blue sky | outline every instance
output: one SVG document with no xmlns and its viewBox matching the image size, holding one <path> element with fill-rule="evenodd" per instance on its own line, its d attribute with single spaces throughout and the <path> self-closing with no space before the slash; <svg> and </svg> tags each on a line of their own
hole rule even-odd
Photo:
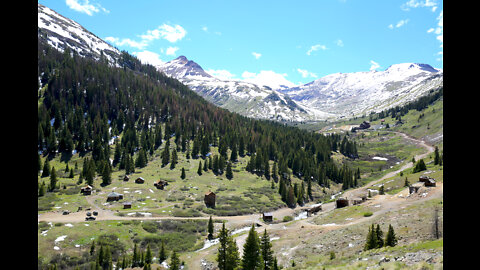
<svg viewBox="0 0 480 270">
<path fill-rule="evenodd" d="M 218 77 L 253 81 L 272 80 L 293 85 L 309 82 L 330 74 L 340 72 L 344 73 L 375 70 L 381 71 L 394 64 L 410 62 L 429 64 L 434 67 L 443 69 L 443 1 L 439 0 L 286 0 L 240 1 L 214 0 L 210 1 L 180 0 L 140 0 L 136 1 L 120 0 L 39 0 L 38 2 L 77 22 L 96 35 L 121 50 L 125 50 L 141 59 L 155 64 L 169 61 L 181 55 L 198 63 L 208 72 Z"/>
</svg>

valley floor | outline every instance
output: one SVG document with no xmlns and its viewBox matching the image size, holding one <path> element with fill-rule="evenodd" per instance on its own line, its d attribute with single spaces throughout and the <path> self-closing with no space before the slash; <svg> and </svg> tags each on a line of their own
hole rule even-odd
<svg viewBox="0 0 480 270">
<path fill-rule="evenodd" d="M 272 240 L 273 247 L 280 266 L 289 267 L 293 259 L 300 269 L 308 268 L 316 269 L 315 265 L 335 264 L 335 261 L 326 261 L 325 257 L 328 252 L 340 252 L 342 260 L 347 260 L 351 256 L 359 270 L 365 265 L 376 266 L 382 263 L 399 264 L 410 264 L 417 260 L 421 263 L 424 259 L 418 259 L 416 255 L 409 255 L 405 258 L 407 251 L 391 260 L 370 252 L 363 252 L 363 245 L 368 227 L 372 223 L 382 223 L 382 229 L 386 231 L 388 224 L 393 223 L 395 228 L 407 222 L 411 223 L 408 229 L 398 227 L 398 233 L 401 237 L 399 246 L 405 246 L 419 241 L 412 241 L 412 234 L 404 230 L 418 230 L 418 237 L 428 239 L 429 230 L 425 226 L 425 217 L 414 219 L 411 212 L 405 212 L 405 209 L 415 208 L 430 202 L 443 203 L 443 182 L 438 182 L 436 187 L 425 188 L 422 193 L 409 195 L 408 187 L 392 195 L 376 195 L 360 205 L 337 209 L 334 201 L 323 204 L 320 212 L 309 217 L 304 214 L 309 205 L 293 209 L 289 208 L 281 208 L 271 212 L 276 220 L 272 223 L 264 223 L 260 214 L 255 214 L 232 216 L 211 216 L 215 220 L 226 221 L 226 227 L 232 231 L 250 227 L 252 223 L 256 223 L 259 235 L 266 228 Z M 105 209 L 95 203 L 95 197 L 100 195 L 87 196 L 87 200 L 91 207 L 89 211 L 98 211 L 97 221 L 116 220 L 175 220 L 198 219 L 208 220 L 209 216 L 193 217 L 151 216 L 118 216 L 115 211 Z M 188 269 L 207 269 L 206 265 L 216 265 L 215 260 L 218 245 L 210 242 L 211 246 L 183 254 L 180 258 L 188 265 Z M 85 222 L 85 214 L 88 210 L 84 210 L 64 215 L 59 211 L 50 211 L 38 215 L 38 221 L 57 223 L 76 223 Z M 412 167 L 413 162 L 406 162 L 403 166 L 362 187 L 344 192 L 341 197 L 353 197 L 378 183 Z M 426 149 L 425 153 L 415 156 L 416 160 L 424 158 L 433 152 L 434 148 L 423 141 L 411 138 L 402 133 L 398 133 L 406 139 L 414 141 L 418 145 Z M 247 236 L 246 228 L 235 237 L 240 253 Z M 290 222 L 279 222 L 285 216 L 293 216 L 298 218 Z M 443 250 L 440 256 L 438 252 L 430 257 L 443 262 Z M 360 214 L 369 210 L 373 214 L 367 217 Z M 339 260 L 338 264 L 340 269 L 344 262 Z M 370 265 L 373 260 L 382 262 Z M 359 260 L 360 255 L 367 259 Z M 217 230 L 221 223 L 216 223 Z M 386 254 L 392 253 L 387 250 Z"/>
</svg>

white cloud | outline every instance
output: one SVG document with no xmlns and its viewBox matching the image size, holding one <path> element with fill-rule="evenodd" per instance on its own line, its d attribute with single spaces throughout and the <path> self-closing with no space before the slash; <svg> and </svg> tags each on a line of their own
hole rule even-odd
<svg viewBox="0 0 480 270">
<path fill-rule="evenodd" d="M 150 41 L 162 38 L 169 41 L 170 42 L 174 43 L 179 40 L 183 39 L 187 33 L 185 29 L 179 25 L 172 25 L 164 24 L 153 30 L 148 30 L 147 33 L 148 34 L 140 35 L 141 40 Z"/>
<path fill-rule="evenodd" d="M 204 26 L 201 28 L 204 32 L 208 32 L 208 27 Z"/>
<path fill-rule="evenodd" d="M 88 15 L 92 17 L 93 13 L 97 13 L 101 10 L 105 12 L 105 13 L 109 13 L 109 11 L 101 6 L 100 4 L 90 4 L 88 0 L 85 0 L 81 3 L 79 3 L 79 0 L 66 0 L 66 5 L 70 8 L 76 11 L 87 14 Z"/>
<path fill-rule="evenodd" d="M 399 21 L 398 21 L 395 26 L 392 24 L 391 24 L 387 27 L 390 29 L 399 28 L 403 26 L 409 22 L 409 19 L 403 19 Z"/>
<path fill-rule="evenodd" d="M 259 59 L 262 55 L 262 54 L 254 52 L 252 52 L 252 55 L 257 59 Z"/>
<path fill-rule="evenodd" d="M 279 88 L 282 85 L 289 87 L 295 86 L 295 84 L 287 80 L 286 77 L 289 76 L 285 73 L 280 74 L 270 70 L 261 70 L 258 74 L 246 71 L 242 73 L 242 78 L 244 78 L 244 81 L 254 83 L 262 86 L 265 85 L 270 87 L 273 89 Z"/>
<path fill-rule="evenodd" d="M 159 54 L 149 51 L 148 51 L 144 50 L 146 51 L 136 52 L 131 53 L 136 56 L 141 62 L 146 64 L 150 64 L 154 66 L 158 66 L 164 64 L 165 62 L 161 60 Z"/>
<path fill-rule="evenodd" d="M 401 5 L 401 9 L 405 11 L 409 11 L 411 7 L 412 8 L 416 8 L 421 7 L 430 8 L 432 12 L 435 12 L 438 7 L 436 6 L 438 5 L 436 1 L 437 0 L 427 0 L 423 1 L 413 0 L 409 0 L 409 1 Z"/>
<path fill-rule="evenodd" d="M 175 55 L 176 51 L 180 48 L 176 47 L 168 47 L 166 51 L 166 55 Z"/>
<path fill-rule="evenodd" d="M 380 67 L 380 65 L 372 60 L 371 59 L 370 64 L 371 64 L 370 71 L 375 70 Z"/>
<path fill-rule="evenodd" d="M 335 41 L 336 45 L 340 47 L 343 47 L 344 45 L 343 41 L 339 39 Z"/>
<path fill-rule="evenodd" d="M 406 24 L 408 23 L 409 19 L 405 19 L 407 20 L 400 20 L 396 25 L 397 28 L 401 27 Z"/>
<path fill-rule="evenodd" d="M 119 38 L 113 37 L 105 37 L 104 40 L 113 44 L 117 46 L 127 46 L 139 49 L 143 49 L 148 45 L 146 41 L 143 40 L 139 42 L 127 38 L 120 40 Z"/>
<path fill-rule="evenodd" d="M 317 76 L 316 74 L 303 69 L 297 68 L 297 70 L 301 75 L 303 78 L 312 77 L 316 78 Z"/>
<path fill-rule="evenodd" d="M 317 44 L 312 46 L 311 47 L 307 52 L 307 55 L 312 55 L 310 54 L 314 51 L 320 50 L 318 49 L 325 50 L 328 48 L 325 45 Z"/>
<path fill-rule="evenodd" d="M 170 25 L 164 24 L 153 30 L 147 30 L 146 34 L 139 35 L 141 41 L 132 40 L 128 38 L 120 39 L 116 37 L 106 37 L 104 40 L 109 42 L 117 46 L 127 46 L 135 48 L 142 50 L 146 48 L 152 41 L 162 38 L 169 41 L 173 43 L 177 41 L 182 39 L 187 33 L 180 25 L 176 25 L 172 26 Z M 170 53 L 174 52 L 177 50 L 170 49 Z"/>
<path fill-rule="evenodd" d="M 236 74 L 233 74 L 227 70 L 217 70 L 209 69 L 205 71 L 211 75 L 222 80 L 230 80 L 235 79 Z"/>
<path fill-rule="evenodd" d="M 437 18 L 437 27 L 435 28 L 431 28 L 426 32 L 429 33 L 434 33 L 436 36 L 437 34 L 436 38 L 440 43 L 440 48 L 443 48 L 443 10 L 442 10 Z M 443 59 L 443 50 L 441 53 L 437 53 L 442 55 L 442 58 L 436 60 L 442 61 Z"/>
</svg>

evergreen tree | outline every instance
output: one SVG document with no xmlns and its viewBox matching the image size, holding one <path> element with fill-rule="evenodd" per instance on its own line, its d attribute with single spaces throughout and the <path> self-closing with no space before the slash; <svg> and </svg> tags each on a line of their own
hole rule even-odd
<svg viewBox="0 0 480 270">
<path fill-rule="evenodd" d="M 138 267 L 140 264 L 140 259 L 137 248 L 137 244 L 135 242 L 134 246 L 132 258 L 132 262 L 131 266 L 134 267 Z"/>
<path fill-rule="evenodd" d="M 232 162 L 236 162 L 238 160 L 238 156 L 236 144 L 234 143 L 231 150 L 230 161 Z"/>
<path fill-rule="evenodd" d="M 103 162 L 105 163 L 103 167 L 102 178 L 102 183 L 103 185 L 107 185 L 111 184 L 111 170 L 110 163 L 107 161 Z"/>
<path fill-rule="evenodd" d="M 52 169 L 50 175 L 50 182 L 49 191 L 53 191 L 56 187 L 57 182 L 57 178 L 56 174 L 55 167 L 52 167 Z"/>
<path fill-rule="evenodd" d="M 224 175 L 228 178 L 227 179 L 231 180 L 233 177 L 233 173 L 230 161 L 227 165 L 226 171 L 226 175 Z"/>
<path fill-rule="evenodd" d="M 178 256 L 175 250 L 172 253 L 170 260 L 170 268 L 168 269 L 175 270 L 179 270 L 180 266 L 180 261 Z"/>
<path fill-rule="evenodd" d="M 423 160 L 424 159 L 420 159 L 415 165 L 414 170 L 413 168 L 413 173 L 415 173 L 426 170 L 427 169 L 425 164 Z"/>
<path fill-rule="evenodd" d="M 202 174 L 202 164 L 200 159 L 198 168 L 197 173 L 200 177 Z"/>
<path fill-rule="evenodd" d="M 286 202 L 288 206 L 288 207 L 293 208 L 296 206 L 296 199 L 294 194 L 294 190 L 292 186 L 289 186 L 288 189 L 287 195 Z"/>
<path fill-rule="evenodd" d="M 150 247 L 150 246 L 148 243 L 145 257 L 145 264 L 151 264 L 152 262 L 152 253 Z"/>
<path fill-rule="evenodd" d="M 93 256 L 95 249 L 95 240 L 93 240 L 90 248 L 90 255 Z"/>
<path fill-rule="evenodd" d="M 274 266 L 274 260 L 272 246 L 269 235 L 267 233 L 266 228 L 262 237 L 260 241 L 260 245 L 263 262 L 263 269 L 268 270 L 273 270 Z"/>
<path fill-rule="evenodd" d="M 384 195 L 385 193 L 384 185 L 382 185 L 381 187 L 380 185 L 379 191 L 379 195 Z"/>
<path fill-rule="evenodd" d="M 221 270 L 232 270 L 237 269 L 240 263 L 240 259 L 239 255 L 238 248 L 235 241 L 228 231 L 225 227 L 225 223 L 223 223 L 222 228 L 219 232 L 218 237 L 220 245 L 218 249 L 217 257 L 216 259 L 218 263 L 218 268 Z"/>
<path fill-rule="evenodd" d="M 379 224 L 378 223 L 375 232 L 376 243 L 375 248 L 380 248 L 384 246 L 383 237 L 383 233 L 380 228 Z"/>
<path fill-rule="evenodd" d="M 168 164 L 170 157 L 169 147 L 170 145 L 169 140 L 167 140 L 165 146 L 165 147 L 161 155 L 162 159 L 162 167 L 163 167 L 167 164 Z"/>
<path fill-rule="evenodd" d="M 375 231 L 374 224 L 372 224 L 370 228 L 369 226 L 369 230 L 367 235 L 366 242 L 364 248 L 364 250 L 368 250 L 376 248 L 376 244 L 377 244 Z"/>
<path fill-rule="evenodd" d="M 170 165 L 170 169 L 174 169 L 176 165 L 178 158 L 177 154 L 177 150 L 174 148 L 172 152 L 171 162 Z"/>
<path fill-rule="evenodd" d="M 184 167 L 182 167 L 181 174 L 181 179 L 185 179 L 186 177 L 186 175 Z"/>
<path fill-rule="evenodd" d="M 43 169 L 41 177 L 46 177 L 50 176 L 50 164 L 48 159 L 47 157 L 44 163 Z"/>
<path fill-rule="evenodd" d="M 160 248 L 158 258 L 159 256 L 159 264 L 160 264 L 167 259 L 167 255 L 166 254 L 164 241 L 162 239 L 161 243 L 161 247 Z"/>
<path fill-rule="evenodd" d="M 69 178 L 73 179 L 74 177 L 74 171 L 72 167 L 70 170 L 70 172 L 68 178 Z"/>
<path fill-rule="evenodd" d="M 254 270 L 263 268 L 263 259 L 261 253 L 259 239 L 257 234 L 255 230 L 255 226 L 253 223 L 246 240 L 243 249 L 243 257 L 241 263 L 241 268 L 246 269 Z"/>
<path fill-rule="evenodd" d="M 208 224 L 208 239 L 211 240 L 213 239 L 214 226 L 213 221 L 211 216 L 210 216 Z"/>
<path fill-rule="evenodd" d="M 386 237 L 385 242 L 385 246 L 389 246 L 392 247 L 396 245 L 397 243 L 397 241 L 395 233 L 393 228 L 391 224 L 390 223 L 389 228 Z"/>
<path fill-rule="evenodd" d="M 43 180 L 40 186 L 39 185 L 38 197 L 41 197 L 45 195 L 45 183 Z"/>
</svg>

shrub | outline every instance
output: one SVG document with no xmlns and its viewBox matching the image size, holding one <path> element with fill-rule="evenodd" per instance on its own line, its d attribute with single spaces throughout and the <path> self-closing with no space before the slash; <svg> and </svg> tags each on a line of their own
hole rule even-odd
<svg viewBox="0 0 480 270">
<path fill-rule="evenodd" d="M 373 215 L 373 213 L 369 211 L 368 212 L 364 212 L 363 215 L 365 217 L 369 217 Z"/>
<path fill-rule="evenodd" d="M 283 218 L 283 222 L 288 222 L 293 220 L 293 217 L 291 216 L 284 216 Z"/>
</svg>

